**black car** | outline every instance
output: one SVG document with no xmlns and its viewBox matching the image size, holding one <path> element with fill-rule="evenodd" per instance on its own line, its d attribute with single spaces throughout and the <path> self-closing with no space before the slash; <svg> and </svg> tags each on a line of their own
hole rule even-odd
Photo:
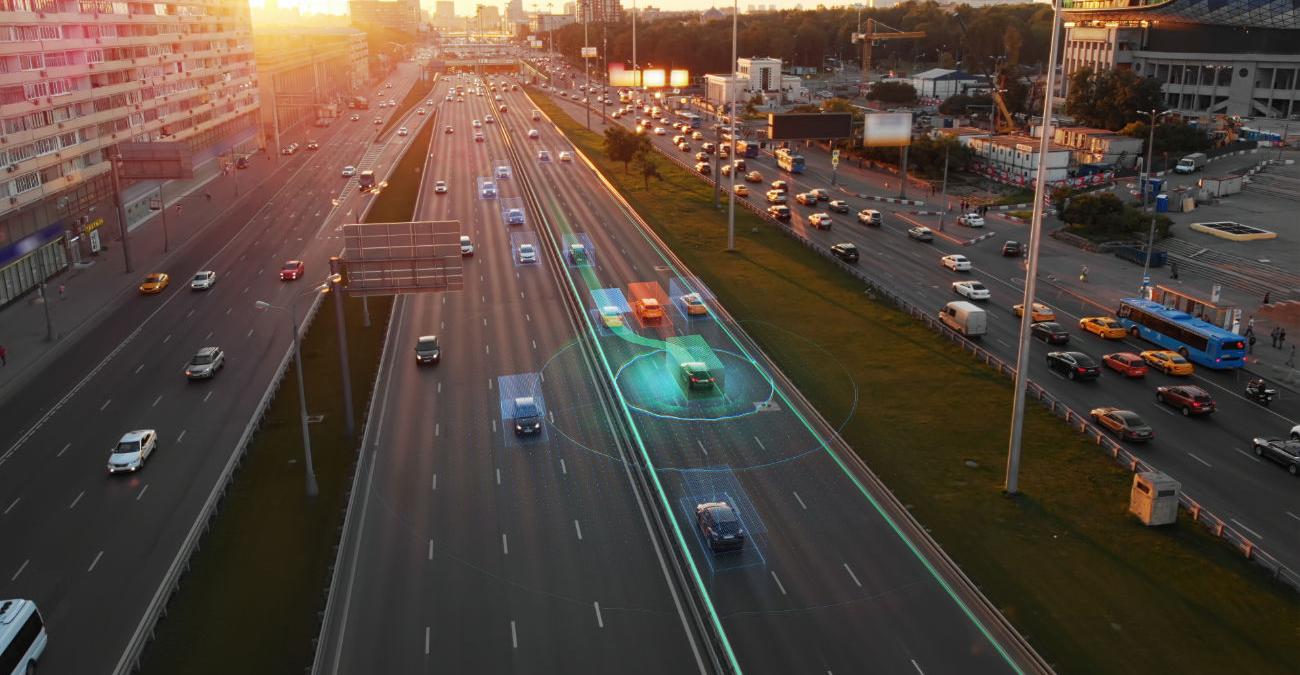
<svg viewBox="0 0 1300 675">
<path fill-rule="evenodd" d="M 1020 242 L 1016 241 L 1005 241 L 1001 249 L 1001 254 L 1006 257 L 1018 257 L 1023 255 L 1023 248 Z"/>
<path fill-rule="evenodd" d="M 541 430 L 542 414 L 540 409 L 533 397 L 516 397 L 514 401 L 513 418 L 515 433 L 523 435 L 537 433 Z"/>
<path fill-rule="evenodd" d="M 1100 375 L 1100 368 L 1098 363 L 1085 353 L 1071 351 L 1064 351 L 1062 352 L 1051 352 L 1047 354 L 1047 364 L 1051 369 L 1065 372 L 1068 379 L 1097 379 Z"/>
<path fill-rule="evenodd" d="M 709 389 L 714 386 L 715 380 L 706 364 L 702 362 L 682 362 L 680 366 L 683 381 L 689 389 L 701 388 L 702 389 Z"/>
<path fill-rule="evenodd" d="M 415 351 L 416 360 L 418 364 L 437 364 L 440 360 L 440 349 L 438 337 L 431 335 L 418 337 L 414 352 Z"/>
<path fill-rule="evenodd" d="M 247 156 L 240 156 L 237 160 L 235 165 L 237 169 L 247 169 L 250 164 Z"/>
<path fill-rule="evenodd" d="M 1031 335 L 1034 337 L 1050 344 L 1067 344 L 1069 340 L 1069 334 L 1059 323 L 1047 321 L 1032 324 L 1031 329 Z"/>
<path fill-rule="evenodd" d="M 1293 475 L 1300 474 L 1300 440 L 1290 439 L 1276 439 L 1254 438 L 1253 443 L 1255 453 L 1259 456 L 1275 461 L 1282 465 Z"/>
<path fill-rule="evenodd" d="M 713 552 L 737 550 L 744 546 L 745 533 L 735 510 L 725 501 L 700 503 L 696 506 L 697 522 L 703 537 Z"/>
<path fill-rule="evenodd" d="M 850 263 L 857 263 L 859 259 L 859 253 L 856 247 L 853 243 L 837 243 L 830 247 L 831 252 L 838 258 L 843 261 Z"/>
</svg>

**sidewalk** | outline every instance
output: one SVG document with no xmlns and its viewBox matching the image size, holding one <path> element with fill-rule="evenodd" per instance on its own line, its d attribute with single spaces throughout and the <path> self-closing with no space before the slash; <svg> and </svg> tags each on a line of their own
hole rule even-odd
<svg viewBox="0 0 1300 675">
<path fill-rule="evenodd" d="M 130 249 L 133 272 L 126 275 L 116 219 L 104 227 L 105 249 L 87 262 L 73 265 L 47 282 L 45 303 L 37 291 L 0 310 L 0 344 L 7 349 L 7 365 L 0 367 L 0 400 L 20 390 L 23 382 L 41 371 L 45 363 L 62 353 L 124 294 L 133 292 L 143 274 L 167 268 L 167 259 L 179 253 L 184 244 L 231 208 L 236 202 L 236 180 L 243 196 L 268 179 L 279 163 L 260 155 L 252 156 L 250 168 L 223 178 L 215 161 L 196 168 L 196 179 L 169 183 L 167 224 L 170 251 L 165 253 L 162 220 L 155 211 L 130 225 Z M 189 271 L 170 270 L 174 283 L 186 283 Z M 47 328 L 47 311 L 53 334 Z"/>
</svg>

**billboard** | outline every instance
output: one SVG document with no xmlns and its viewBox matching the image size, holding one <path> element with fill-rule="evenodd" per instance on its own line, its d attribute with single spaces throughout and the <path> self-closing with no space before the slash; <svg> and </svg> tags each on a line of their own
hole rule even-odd
<svg viewBox="0 0 1300 675">
<path fill-rule="evenodd" d="M 864 145 L 868 147 L 896 147 L 910 145 L 912 128 L 912 113 L 870 113 L 865 116 L 864 135 Z"/>
<path fill-rule="evenodd" d="M 852 113 L 770 113 L 768 117 L 768 138 L 774 140 L 835 139 L 852 137 Z"/>
<path fill-rule="evenodd" d="M 629 70 L 622 63 L 611 63 L 608 68 L 610 86 L 617 87 L 636 87 L 655 88 L 674 87 L 681 88 L 690 86 L 690 72 L 685 69 L 673 69 L 669 70 L 652 68 L 638 71 Z"/>
<path fill-rule="evenodd" d="M 117 144 L 117 151 L 120 162 L 120 175 L 127 179 L 159 180 L 164 179 L 190 179 L 194 178 L 191 152 L 187 144 L 182 142 L 126 142 Z"/>
<path fill-rule="evenodd" d="M 581 57 L 585 59 L 590 59 L 597 58 L 597 47 L 581 47 Z"/>
</svg>

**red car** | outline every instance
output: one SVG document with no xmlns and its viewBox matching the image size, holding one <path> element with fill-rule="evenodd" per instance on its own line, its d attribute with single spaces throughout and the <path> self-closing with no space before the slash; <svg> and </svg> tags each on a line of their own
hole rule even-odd
<svg viewBox="0 0 1300 675">
<path fill-rule="evenodd" d="M 1104 355 L 1102 359 L 1104 364 L 1109 368 L 1131 378 L 1142 378 L 1147 374 L 1148 367 L 1144 360 L 1137 354 L 1129 352 L 1119 352 Z"/>
<path fill-rule="evenodd" d="M 1176 386 L 1161 386 L 1156 388 L 1156 396 L 1157 400 L 1180 410 L 1184 416 L 1207 414 L 1214 412 L 1215 408 L 1215 401 L 1207 391 L 1200 387 L 1192 385 L 1180 385 Z"/>
<path fill-rule="evenodd" d="M 284 263 L 280 272 L 280 278 L 285 281 L 299 279 L 305 272 L 305 263 L 300 260 L 291 260 Z"/>
</svg>

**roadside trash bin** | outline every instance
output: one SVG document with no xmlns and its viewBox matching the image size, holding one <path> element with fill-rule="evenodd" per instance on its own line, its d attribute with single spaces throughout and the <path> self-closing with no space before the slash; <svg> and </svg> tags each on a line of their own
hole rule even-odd
<svg viewBox="0 0 1300 675">
<path fill-rule="evenodd" d="M 1148 526 L 1175 524 L 1179 503 L 1180 484 L 1169 476 L 1160 472 L 1143 472 L 1134 475 L 1131 493 L 1129 510 Z"/>
</svg>

